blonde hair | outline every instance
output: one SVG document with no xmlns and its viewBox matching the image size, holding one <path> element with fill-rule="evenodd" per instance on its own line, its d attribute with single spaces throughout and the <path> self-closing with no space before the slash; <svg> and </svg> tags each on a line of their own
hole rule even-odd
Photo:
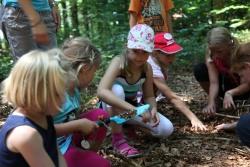
<svg viewBox="0 0 250 167">
<path fill-rule="evenodd" d="M 48 104 L 50 104 L 55 107 L 56 107 L 59 111 L 60 107 L 58 103 L 58 98 L 62 98 L 60 99 L 63 100 L 66 89 L 67 77 L 67 72 L 65 72 L 69 70 L 69 65 L 61 59 L 63 53 L 56 49 L 45 52 L 36 50 L 28 53 L 22 56 L 16 63 L 12 69 L 9 75 L 3 83 L 3 100 L 10 103 L 14 107 L 21 107 L 29 111 L 34 111 L 43 112 L 48 109 Z"/>
<path fill-rule="evenodd" d="M 231 56 L 234 55 L 239 45 L 239 43 L 237 39 L 231 35 L 231 34 L 227 28 L 221 27 L 217 27 L 212 29 L 207 33 L 207 41 L 208 45 L 213 46 L 224 44 L 226 44 L 230 46 L 231 50 Z M 207 51 L 207 53 L 211 53 L 209 52 Z M 208 50 L 208 47 L 207 48 Z"/>
<path fill-rule="evenodd" d="M 88 65 L 91 67 L 96 64 L 98 64 L 98 66 L 101 62 L 101 55 L 99 51 L 89 40 L 82 37 L 77 37 L 75 38 L 66 40 L 62 46 L 62 49 L 67 60 L 71 62 L 72 69 L 73 68 L 76 72 L 77 75 L 79 71 L 84 64 Z"/>
<path fill-rule="evenodd" d="M 236 52 L 236 54 L 232 57 L 231 61 L 232 67 L 232 71 L 235 71 L 236 72 L 240 70 L 246 62 L 250 63 L 250 42 L 249 42 L 245 44 L 241 44 Z"/>
</svg>

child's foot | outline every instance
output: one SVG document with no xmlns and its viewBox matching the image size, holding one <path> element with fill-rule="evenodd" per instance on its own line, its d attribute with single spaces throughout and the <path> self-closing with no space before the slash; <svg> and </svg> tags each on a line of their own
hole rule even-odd
<svg viewBox="0 0 250 167">
<path fill-rule="evenodd" d="M 125 141 L 123 134 L 121 133 L 117 133 L 119 134 L 113 134 L 112 145 L 113 145 L 113 149 L 118 153 L 128 158 L 132 158 L 140 156 L 141 154 L 137 149 L 129 145 L 126 140 Z"/>
</svg>

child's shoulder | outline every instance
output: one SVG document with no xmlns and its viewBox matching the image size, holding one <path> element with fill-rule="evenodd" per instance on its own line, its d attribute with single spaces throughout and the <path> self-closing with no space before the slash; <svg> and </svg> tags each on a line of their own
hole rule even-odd
<svg viewBox="0 0 250 167">
<path fill-rule="evenodd" d="M 118 63 L 122 62 L 121 61 L 121 57 L 119 56 L 117 56 L 113 58 L 111 62 Z"/>
<path fill-rule="evenodd" d="M 33 142 L 34 143 L 38 143 L 36 142 L 41 141 L 41 136 L 38 132 L 37 130 L 30 126 L 26 125 L 22 125 L 17 127 L 16 127 L 12 130 L 9 132 L 8 137 L 7 139 L 9 144 L 10 150 L 15 151 L 16 148 L 19 148 L 25 145 L 28 146 Z M 19 137 L 22 136 L 21 138 Z"/>
<path fill-rule="evenodd" d="M 110 66 L 113 68 L 120 69 L 122 62 L 122 58 L 119 56 L 114 57 L 111 61 L 110 64 Z"/>
</svg>

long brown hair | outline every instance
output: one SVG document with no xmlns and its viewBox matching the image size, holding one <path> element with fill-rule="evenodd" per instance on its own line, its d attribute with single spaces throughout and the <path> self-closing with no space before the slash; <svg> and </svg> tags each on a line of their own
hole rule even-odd
<svg viewBox="0 0 250 167">
<path fill-rule="evenodd" d="M 232 57 L 231 61 L 232 67 L 232 71 L 235 71 L 236 72 L 240 70 L 246 62 L 250 63 L 250 42 L 243 44 L 241 44 L 237 50 L 235 55 Z"/>
<path fill-rule="evenodd" d="M 239 43 L 237 39 L 231 35 L 231 34 L 227 28 L 221 27 L 217 27 L 212 29 L 207 33 L 207 41 L 208 45 L 214 45 L 212 46 L 223 44 L 227 44 L 231 46 L 231 53 L 230 58 L 235 55 L 237 48 L 238 50 L 239 44 Z M 206 56 L 211 58 L 211 52 L 209 51 L 209 47 L 207 47 Z"/>
</svg>

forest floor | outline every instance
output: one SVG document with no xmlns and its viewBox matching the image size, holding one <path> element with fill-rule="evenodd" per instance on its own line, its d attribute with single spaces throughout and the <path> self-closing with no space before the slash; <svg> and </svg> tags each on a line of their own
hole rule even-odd
<svg viewBox="0 0 250 167">
<path fill-rule="evenodd" d="M 111 135 L 108 135 L 99 153 L 111 161 L 113 167 L 246 167 L 250 166 L 250 153 L 249 149 L 241 145 L 237 137 L 234 132 L 229 133 L 221 131 L 219 132 L 215 131 L 215 126 L 222 123 L 232 122 L 238 119 L 232 118 L 228 118 L 228 116 L 233 116 L 237 117 L 241 114 L 248 111 L 248 109 L 239 106 L 244 106 L 243 102 L 237 102 L 240 109 L 233 111 L 224 111 L 220 112 L 224 116 L 217 116 L 208 118 L 201 114 L 201 110 L 206 104 L 206 94 L 201 89 L 195 80 L 191 72 L 184 71 L 176 73 L 170 73 L 168 85 L 188 104 L 191 109 L 202 121 L 207 127 L 208 131 L 204 132 L 196 132 L 192 131 L 190 121 L 181 113 L 177 111 L 170 105 L 168 103 L 166 99 L 161 100 L 158 104 L 158 111 L 171 120 L 175 128 L 174 133 L 166 139 L 159 139 L 148 135 L 140 131 L 136 131 L 138 138 L 129 139 L 129 142 L 144 153 L 140 158 L 128 159 L 113 152 L 110 142 Z M 1 124 L 3 123 L 6 117 L 6 113 L 7 109 L 0 105 L 1 113 Z"/>
<path fill-rule="evenodd" d="M 248 109 L 241 107 L 235 111 L 223 111 L 219 113 L 227 116 L 217 116 L 210 118 L 205 117 L 201 112 L 202 108 L 206 105 L 207 96 L 200 87 L 190 72 L 179 72 L 176 74 L 170 74 L 169 79 L 169 86 L 188 104 L 190 108 L 202 121 L 207 127 L 208 131 L 204 132 L 195 132 L 191 130 L 191 122 L 182 114 L 169 105 L 166 99 L 164 99 L 158 103 L 158 111 L 160 112 L 170 119 L 175 128 L 174 132 L 168 139 L 158 139 L 137 131 L 138 137 L 137 139 L 129 139 L 129 142 L 134 145 L 144 153 L 140 158 L 130 159 L 125 158 L 118 155 L 113 152 L 110 142 L 110 135 L 107 139 L 106 143 L 103 147 L 101 153 L 112 161 L 112 166 L 117 167 L 195 167 L 246 167 L 250 166 L 250 149 L 247 148 L 241 145 L 237 137 L 234 132 L 229 133 L 215 130 L 215 126 L 222 123 L 226 123 L 235 121 L 238 119 L 226 117 L 229 116 L 233 116 L 238 117 L 239 115 L 248 111 Z M 244 106 L 243 101 L 239 101 L 236 106 Z"/>
</svg>

